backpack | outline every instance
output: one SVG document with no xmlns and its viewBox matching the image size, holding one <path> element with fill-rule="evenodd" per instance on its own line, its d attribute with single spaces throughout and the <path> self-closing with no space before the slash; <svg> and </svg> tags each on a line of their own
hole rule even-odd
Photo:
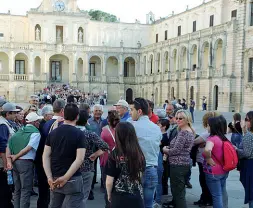
<svg viewBox="0 0 253 208">
<path fill-rule="evenodd" d="M 238 162 L 238 158 L 237 153 L 235 149 L 230 141 L 224 141 L 223 144 L 223 148 L 224 160 L 223 169 L 226 171 L 230 171 L 236 169 Z"/>
</svg>

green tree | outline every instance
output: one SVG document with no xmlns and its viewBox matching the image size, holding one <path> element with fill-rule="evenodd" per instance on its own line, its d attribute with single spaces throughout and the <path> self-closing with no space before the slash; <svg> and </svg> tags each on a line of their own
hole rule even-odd
<svg viewBox="0 0 253 208">
<path fill-rule="evenodd" d="M 88 11 L 88 13 L 91 17 L 91 20 L 103 21 L 108 22 L 117 22 L 118 20 L 116 16 L 112 14 L 107 13 L 99 10 L 94 10 L 92 9 Z"/>
</svg>

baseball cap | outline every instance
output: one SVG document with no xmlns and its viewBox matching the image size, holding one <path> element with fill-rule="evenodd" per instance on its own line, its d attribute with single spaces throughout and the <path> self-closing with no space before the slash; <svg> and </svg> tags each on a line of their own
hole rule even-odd
<svg viewBox="0 0 253 208">
<path fill-rule="evenodd" d="M 43 116 L 39 116 L 37 113 L 33 112 L 32 112 L 28 114 L 25 119 L 27 123 L 33 122 L 38 120 L 43 119 Z"/>
<path fill-rule="evenodd" d="M 1 107 L 6 103 L 8 102 L 2 97 L 0 97 L 0 107 Z"/>
<path fill-rule="evenodd" d="M 17 109 L 15 104 L 11 103 L 5 103 L 2 107 L 2 111 L 5 112 L 19 112 L 20 110 L 21 109 Z"/>
<path fill-rule="evenodd" d="M 30 100 L 35 100 L 39 101 L 39 97 L 36 95 L 31 95 L 30 98 Z"/>
<path fill-rule="evenodd" d="M 124 100 L 122 100 L 124 99 L 120 100 L 115 104 L 113 105 L 116 106 L 123 106 L 128 108 L 129 107 L 128 103 Z"/>
</svg>

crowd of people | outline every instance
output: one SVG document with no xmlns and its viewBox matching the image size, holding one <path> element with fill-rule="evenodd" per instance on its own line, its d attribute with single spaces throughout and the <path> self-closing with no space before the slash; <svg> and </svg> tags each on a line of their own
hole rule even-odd
<svg viewBox="0 0 253 208">
<path fill-rule="evenodd" d="M 226 181 L 230 171 L 236 169 L 240 170 L 240 179 L 245 191 L 245 204 L 249 203 L 249 208 L 253 208 L 253 111 L 247 113 L 245 120 L 243 122 L 239 113 L 234 114 L 233 121 L 227 125 L 227 122 L 223 115 L 215 111 L 205 112 L 203 119 L 203 126 L 206 130 L 200 134 L 196 133 L 192 125 L 195 102 L 191 99 L 189 108 L 179 107 L 178 103 L 166 101 L 164 109 L 154 110 L 154 102 L 141 98 L 135 98 L 130 104 L 121 98 L 116 104 L 109 108 L 107 118 L 103 118 L 103 105 L 96 104 L 91 107 L 88 102 L 76 100 L 76 95 L 69 93 L 66 99 L 58 98 L 54 100 L 50 97 L 50 102 L 43 103 L 43 99 L 35 95 L 30 97 L 28 108 L 24 109 L 0 97 L 0 205 L 4 208 L 29 208 L 35 180 L 38 182 L 38 195 L 37 208 L 74 207 L 87 207 L 87 200 L 95 198 L 93 191 L 96 181 L 98 161 L 101 169 L 101 186 L 104 190 L 104 207 L 109 208 L 128 207 L 141 208 L 155 208 L 166 207 L 187 208 L 186 188 L 193 188 L 190 182 L 191 174 L 191 168 L 197 164 L 199 168 L 199 182 L 202 192 L 198 201 L 193 204 L 197 206 L 212 206 L 216 208 L 229 208 L 226 188 Z M 172 201 L 162 203 L 162 195 L 167 195 L 170 188 L 172 195 Z M 232 133 L 231 142 L 228 138 L 227 133 Z"/>
</svg>

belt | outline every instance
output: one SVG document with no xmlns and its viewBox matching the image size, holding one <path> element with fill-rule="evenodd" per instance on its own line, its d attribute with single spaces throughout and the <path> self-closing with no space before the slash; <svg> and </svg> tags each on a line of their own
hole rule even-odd
<svg viewBox="0 0 253 208">
<path fill-rule="evenodd" d="M 27 161 L 34 162 L 34 160 L 30 159 L 18 159 L 16 160 Z"/>
</svg>

